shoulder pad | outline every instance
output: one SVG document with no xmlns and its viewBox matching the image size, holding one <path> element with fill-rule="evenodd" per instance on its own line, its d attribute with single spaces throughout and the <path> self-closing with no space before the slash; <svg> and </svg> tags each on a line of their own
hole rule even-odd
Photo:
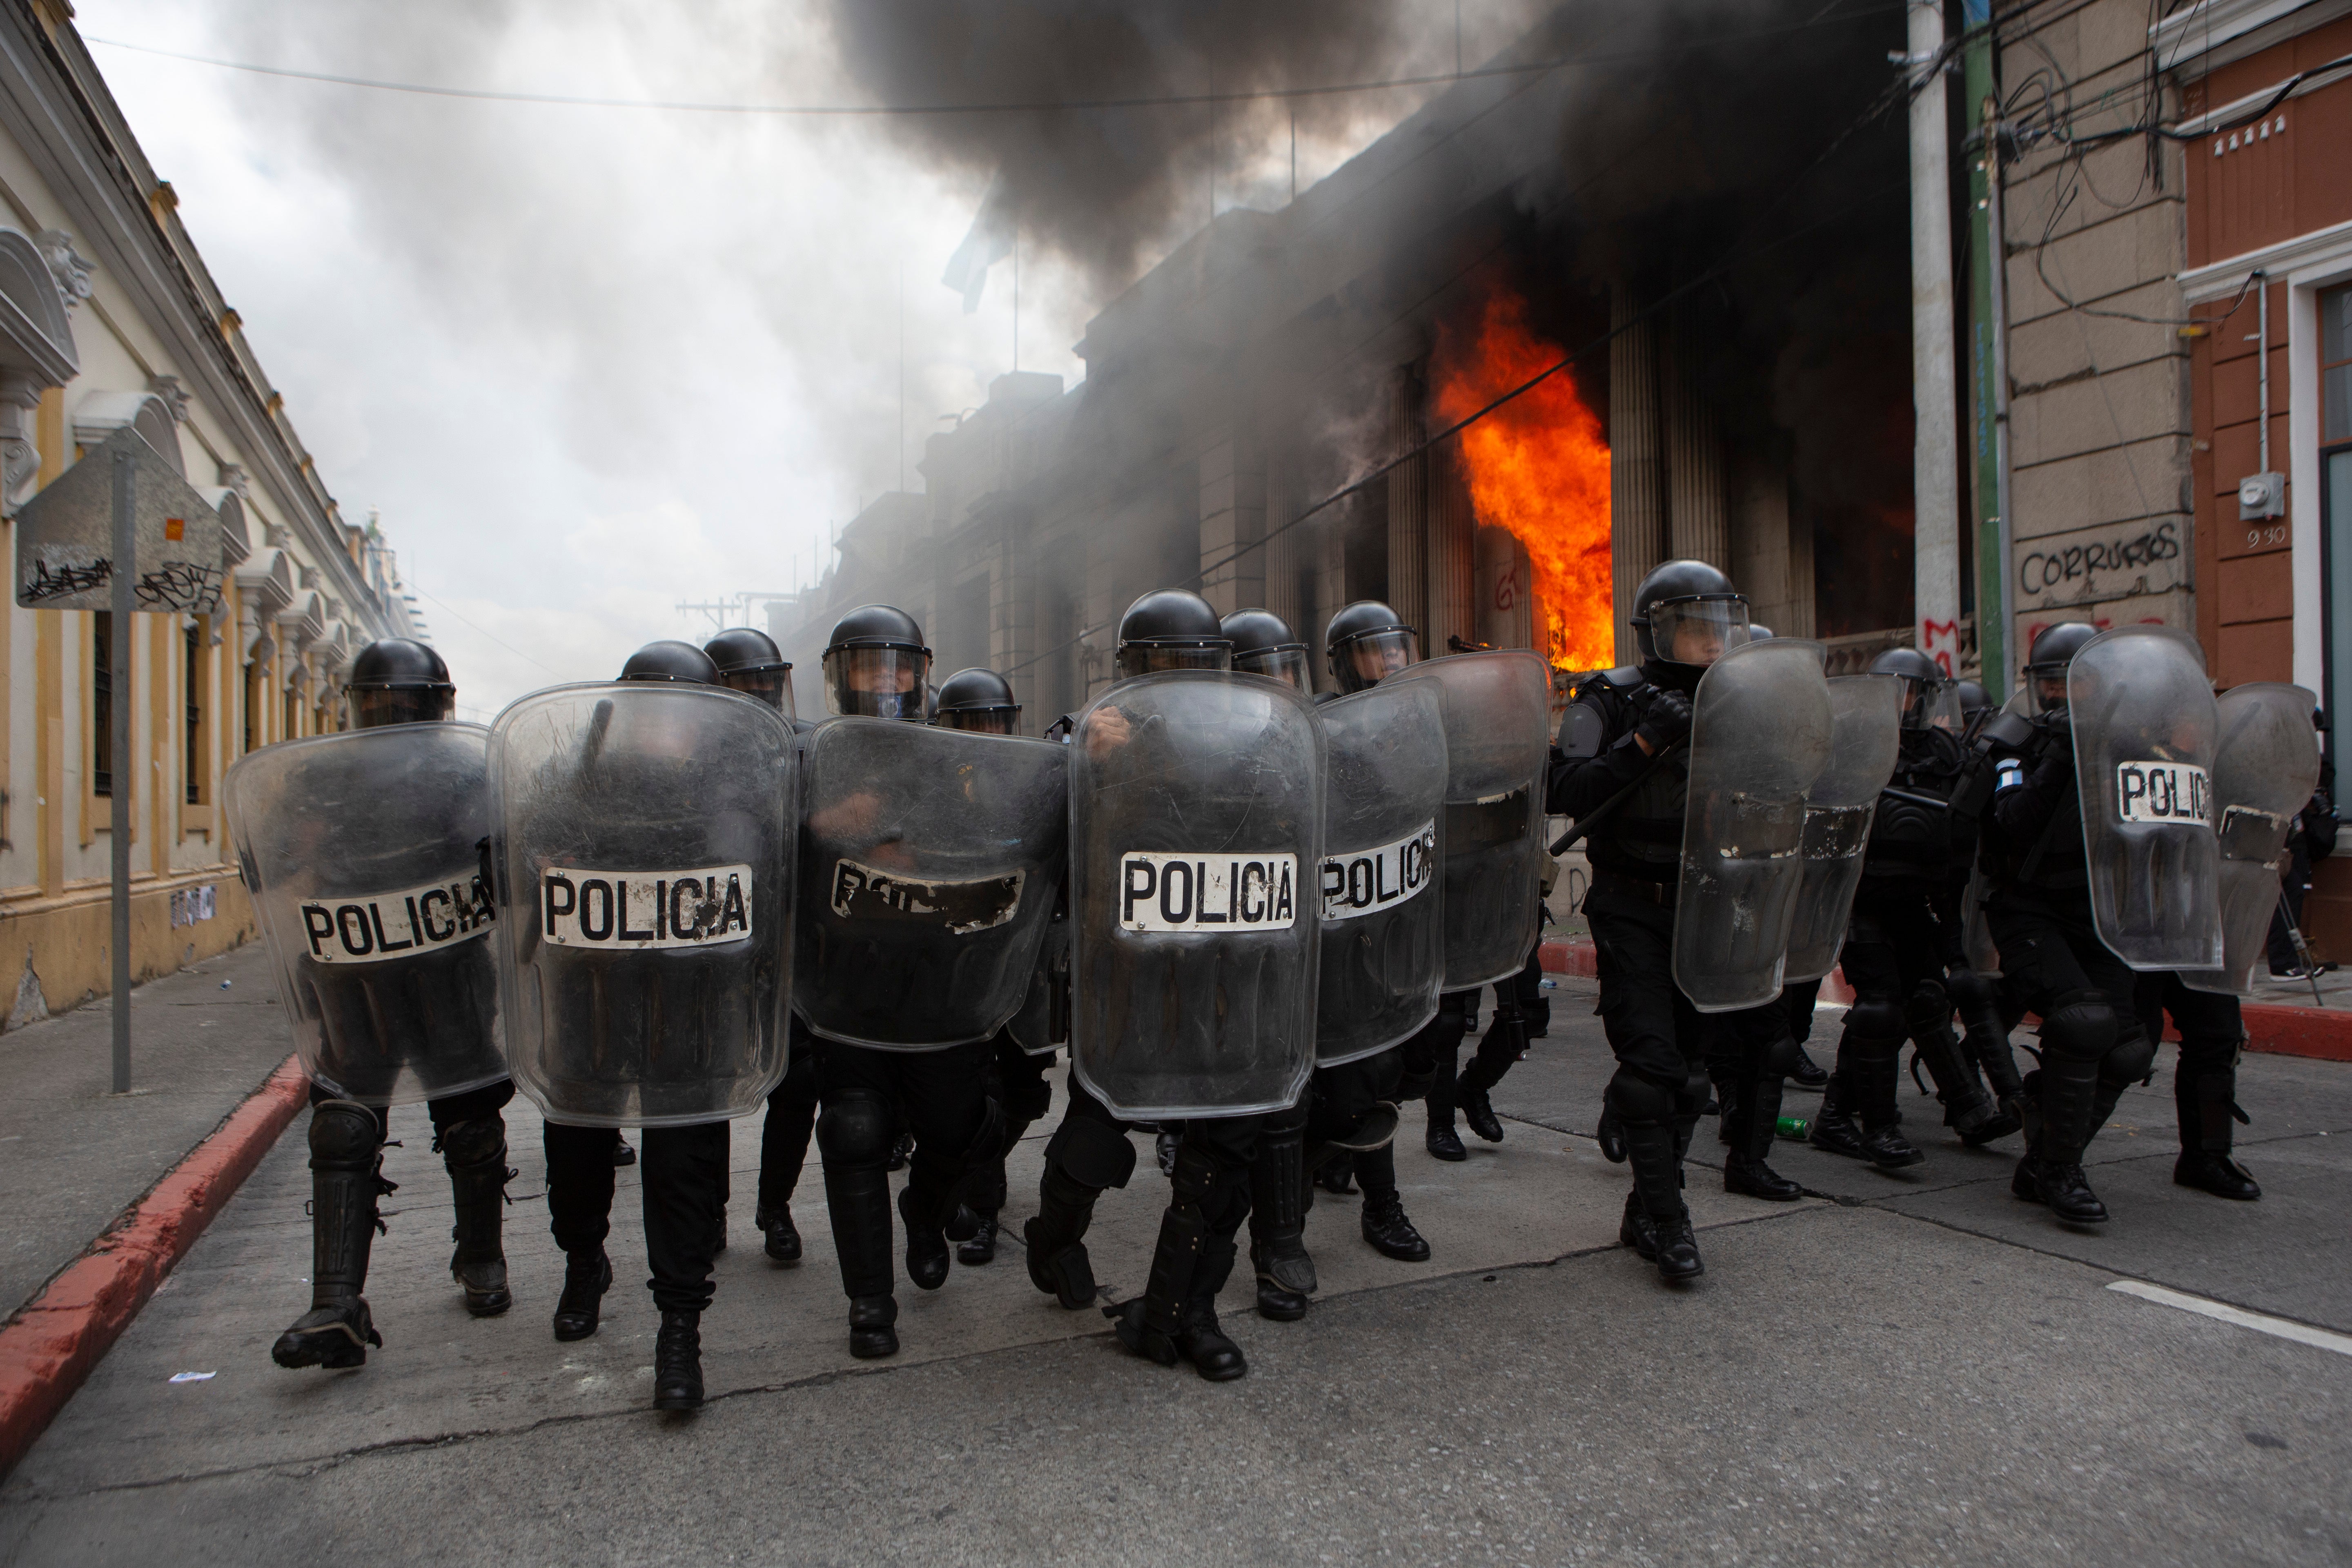
<svg viewBox="0 0 2352 1568">
<path fill-rule="evenodd" d="M 1981 748 L 2020 748 L 2035 731 L 2037 721 L 2021 714 L 2002 712 L 1990 719 L 1979 732 L 1978 743 Z"/>
<path fill-rule="evenodd" d="M 1598 678 L 1615 687 L 1622 689 L 1628 689 L 1643 684 L 1643 678 L 1638 667 L 1622 667 L 1601 672 Z"/>
<path fill-rule="evenodd" d="M 1571 761 L 1584 761 L 1599 755 L 1609 741 L 1609 722 L 1598 706 L 1589 702 L 1578 701 L 1570 704 L 1563 714 L 1556 747 L 1563 757 Z"/>
</svg>

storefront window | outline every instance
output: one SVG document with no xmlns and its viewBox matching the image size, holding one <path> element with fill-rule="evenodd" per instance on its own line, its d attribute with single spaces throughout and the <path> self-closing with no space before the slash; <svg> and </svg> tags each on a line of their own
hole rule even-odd
<svg viewBox="0 0 2352 1568">
<path fill-rule="evenodd" d="M 2324 292 L 2319 299 L 2322 406 L 2321 499 L 2327 594 L 2326 692 L 2323 699 L 2331 716 L 2330 755 L 2340 770 L 2352 759 L 2352 737 L 2346 729 L 2342 714 L 2352 700 L 2352 286 Z"/>
<path fill-rule="evenodd" d="M 2323 443 L 2352 441 L 2352 286 L 2324 292 L 2319 298 Z"/>
</svg>

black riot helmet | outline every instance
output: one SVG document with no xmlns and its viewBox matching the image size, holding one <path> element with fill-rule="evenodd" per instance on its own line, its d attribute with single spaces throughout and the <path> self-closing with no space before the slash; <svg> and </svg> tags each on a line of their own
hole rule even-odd
<svg viewBox="0 0 2352 1568">
<path fill-rule="evenodd" d="M 717 668 L 721 685 L 765 701 L 790 718 L 795 715 L 789 677 L 792 666 L 782 658 L 780 648 L 769 636 L 754 628 L 738 627 L 721 631 L 702 646 Z"/>
<path fill-rule="evenodd" d="M 975 667 L 956 672 L 935 689 L 936 706 L 933 722 L 942 727 L 1004 735 L 1014 734 L 1021 709 L 1007 680 L 992 669 Z"/>
<path fill-rule="evenodd" d="M 891 605 L 871 605 L 854 609 L 837 621 L 823 657 L 824 689 L 829 713 L 922 721 L 925 718 L 930 649 L 924 644 L 920 626 L 910 615 Z"/>
<path fill-rule="evenodd" d="M 1945 700 L 1948 684 L 1934 661 L 1916 648 L 1898 647 L 1887 648 L 1872 659 L 1868 672 L 1899 677 L 1903 686 L 1902 727 L 1906 730 L 1927 729 L 1938 716 L 1938 709 L 1950 707 Z"/>
<path fill-rule="evenodd" d="M 1402 622 L 1391 606 L 1376 600 L 1360 600 L 1344 606 L 1333 616 L 1326 630 L 1327 661 L 1341 691 L 1349 695 L 1368 689 L 1414 662 L 1418 655 L 1416 632 Z"/>
<path fill-rule="evenodd" d="M 352 703 L 353 727 L 366 729 L 398 723 L 443 721 L 452 716 L 455 689 L 444 661 L 431 647 L 409 638 L 386 638 L 369 643 L 355 656 L 344 690 Z"/>
<path fill-rule="evenodd" d="M 689 642 L 664 638 L 648 644 L 633 653 L 625 662 L 618 679 L 623 681 L 669 682 L 719 684 L 719 669 L 709 655 Z"/>
<path fill-rule="evenodd" d="M 2037 713 L 2054 711 L 2066 706 L 2066 676 L 2072 659 L 2085 644 L 2099 634 L 2097 627 L 2088 623 L 2068 622 L 2047 626 L 2033 639 L 2024 672 L 2031 710 Z"/>
<path fill-rule="evenodd" d="M 1123 680 L 1162 670 L 1187 669 L 1229 670 L 1233 647 L 1213 606 L 1197 594 L 1180 589 L 1165 589 L 1145 594 L 1131 604 L 1121 619 L 1116 665 L 1117 678 Z"/>
<path fill-rule="evenodd" d="M 1964 721 L 1973 723 L 1979 714 L 1993 706 L 1989 691 L 1979 681 L 1963 679 L 1956 683 L 1956 692 Z"/>
<path fill-rule="evenodd" d="M 1232 665 L 1234 670 L 1286 680 L 1303 693 L 1312 690 L 1306 645 L 1297 638 L 1285 619 L 1264 608 L 1247 608 L 1224 617 L 1221 627 L 1232 645 Z"/>
<path fill-rule="evenodd" d="M 1683 559 L 1665 562 L 1643 579 L 1634 595 L 1632 621 L 1643 660 L 1662 665 L 1692 679 L 1723 653 L 1749 640 L 1748 603 L 1722 571 L 1701 561 Z"/>
<path fill-rule="evenodd" d="M 1750 621 L 1748 631 L 1748 641 L 1769 640 L 1777 636 L 1774 630 L 1766 625 Z"/>
</svg>

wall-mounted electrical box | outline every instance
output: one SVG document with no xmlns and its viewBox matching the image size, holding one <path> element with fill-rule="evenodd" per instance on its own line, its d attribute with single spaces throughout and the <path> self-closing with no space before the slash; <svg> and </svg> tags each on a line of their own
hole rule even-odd
<svg viewBox="0 0 2352 1568">
<path fill-rule="evenodd" d="M 2238 484 L 2238 497 L 2241 521 L 2283 517 L 2285 511 L 2285 477 L 2279 472 L 2247 475 Z"/>
</svg>

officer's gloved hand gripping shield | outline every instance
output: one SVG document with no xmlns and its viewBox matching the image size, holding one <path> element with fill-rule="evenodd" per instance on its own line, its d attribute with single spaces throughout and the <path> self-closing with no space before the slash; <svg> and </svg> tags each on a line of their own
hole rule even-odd
<svg viewBox="0 0 2352 1568">
<path fill-rule="evenodd" d="M 2211 780 L 2219 728 L 2218 710 L 2198 646 L 2183 633 L 2158 626 L 2129 626 L 2102 633 L 2083 645 L 2067 668 L 2068 720 L 2073 738 L 2093 918 L 2100 940 L 2132 969 L 2142 971 L 2219 969 L 2224 959 L 2219 898 L 2220 860 Z"/>
<path fill-rule="evenodd" d="M 1803 872 L 1784 966 L 1783 984 L 1825 976 L 1837 961 L 1863 869 L 1876 804 L 1897 763 L 1904 696 L 1902 679 L 1890 674 L 1855 674 L 1828 680 L 1833 734 L 1828 763 L 1806 793 L 1801 854 Z"/>
<path fill-rule="evenodd" d="M 722 1120 L 755 1110 L 784 1073 L 792 940 L 790 909 L 800 769 L 791 728 L 766 702 L 711 687 L 664 681 L 562 686 L 522 699 L 501 712 L 492 731 L 490 777 L 495 807 L 510 1058 L 516 1081 L 554 1122 L 585 1126 L 676 1125 Z"/>
<path fill-rule="evenodd" d="M 1722 1012 L 1759 1005 L 1778 996 L 1804 878 L 1802 853 L 1808 791 L 1831 761 L 1834 725 L 1821 644 L 1792 637 L 1736 646 L 1706 670 L 1695 696 L 1682 859 L 1674 928 L 1673 978 L 1699 1012 Z"/>
<path fill-rule="evenodd" d="M 1066 749 L 1055 742 L 849 716 L 823 723 L 809 739 L 793 1006 L 812 1029 L 828 1038 L 885 1049 L 929 1050 L 989 1038 L 1014 1015 L 1027 994 L 1054 910 L 1066 831 Z"/>
<path fill-rule="evenodd" d="M 1444 855 L 1443 898 L 1446 941 L 1444 991 L 1466 990 L 1504 979 L 1522 970 L 1538 938 L 1544 860 L 1543 776 L 1549 757 L 1549 672 L 1541 656 L 1524 650 L 1494 650 L 1441 658 L 1418 664 L 1381 684 L 1426 680 L 1443 686 L 1448 782 L 1441 840 Z"/>
<path fill-rule="evenodd" d="M 1284 683 L 1216 671 L 1183 669 L 1120 681 L 1078 715 L 1069 746 L 1071 919 L 1075 971 L 1070 1056 L 1078 1079 L 1120 1118 L 1148 1121 L 1259 1113 L 1294 1104 L 1314 1063 L 1318 922 L 1315 887 L 1323 840 L 1325 769 L 1322 731 L 1307 699 Z"/>
<path fill-rule="evenodd" d="M 1445 689 L 1438 682 L 1393 679 L 1317 708 L 1327 744 L 1326 846 L 1317 893 L 1322 927 L 1317 1064 L 1330 1067 L 1377 1053 L 1413 1035 L 1434 1016 L 1444 974 L 1444 912 L 1441 884 L 1441 837 L 1448 773 L 1444 717 Z"/>
<path fill-rule="evenodd" d="M 479 846 L 491 828 L 486 772 L 488 731 L 472 724 L 416 721 L 292 741 L 257 751 L 232 766 L 223 784 L 227 819 L 306 1071 L 337 1096 L 383 1107 L 456 1094 L 507 1076 L 499 1026 L 496 929 L 503 919 L 481 884 Z"/>
<path fill-rule="evenodd" d="M 2252 996 L 2253 967 L 2266 958 L 2267 938 L 2279 907 L 2288 833 L 2318 784 L 2319 758 L 2311 717 L 2316 706 L 2312 691 L 2285 683 L 2258 682 L 2234 687 L 2218 699 L 2219 739 L 2211 777 L 2219 832 L 2219 899 L 2225 959 L 2220 971 L 2183 971 L 2183 983 L 2193 989 Z"/>
</svg>

